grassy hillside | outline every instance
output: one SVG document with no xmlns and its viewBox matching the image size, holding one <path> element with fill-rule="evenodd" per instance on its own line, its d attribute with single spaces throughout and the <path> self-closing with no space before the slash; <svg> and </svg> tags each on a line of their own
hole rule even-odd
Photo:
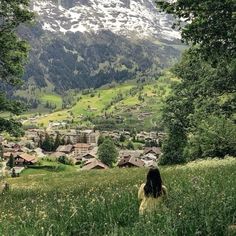
<svg viewBox="0 0 236 236">
<path fill-rule="evenodd" d="M 104 126 L 110 125 L 114 128 L 113 122 L 117 127 L 115 128 L 134 128 L 139 127 L 147 130 L 160 125 L 161 108 L 162 108 L 164 99 L 170 94 L 172 85 L 177 81 L 170 72 L 165 74 L 165 75 L 155 80 L 148 80 L 144 82 L 130 81 L 119 84 L 113 84 L 96 90 L 84 91 L 71 95 L 74 99 L 74 105 L 70 108 L 54 112 L 45 116 L 40 117 L 37 121 L 37 123 L 44 126 L 48 125 L 50 121 L 54 121 L 73 120 L 73 124 L 78 125 L 95 125 L 104 128 Z M 54 104 L 57 104 L 57 108 L 61 106 L 62 102 L 58 96 L 45 94 L 39 98 L 43 101 Z"/>
<path fill-rule="evenodd" d="M 224 160 L 202 161 L 190 163 L 184 166 L 162 167 L 161 172 L 164 182 L 168 189 L 168 199 L 154 216 L 139 217 L 138 211 L 139 205 L 137 193 L 139 187 L 145 180 L 147 169 L 116 169 L 100 171 L 86 171 L 50 173 L 43 173 L 36 175 L 27 174 L 15 179 L 8 179 L 12 190 L 1 195 L 0 208 L 0 235 L 7 235 L 92 235 L 138 235 L 142 236 L 171 235 L 218 235 L 223 236 L 228 234 L 236 223 L 236 159 L 228 159 Z"/>
</svg>

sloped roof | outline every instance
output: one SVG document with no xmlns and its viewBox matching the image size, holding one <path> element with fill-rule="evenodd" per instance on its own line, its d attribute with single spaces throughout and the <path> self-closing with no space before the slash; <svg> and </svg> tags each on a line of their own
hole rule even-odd
<svg viewBox="0 0 236 236">
<path fill-rule="evenodd" d="M 5 157 L 10 158 L 10 157 L 12 153 L 13 157 L 16 157 L 17 155 L 17 153 L 13 152 L 6 152 L 2 155 Z"/>
<path fill-rule="evenodd" d="M 156 155 L 150 152 L 148 153 L 143 156 L 142 155 L 142 159 L 156 160 L 157 160 L 157 159 Z"/>
<path fill-rule="evenodd" d="M 146 147 L 144 151 L 144 154 L 147 154 L 151 152 L 157 154 L 155 155 L 160 155 L 161 153 L 161 151 L 159 147 Z"/>
<path fill-rule="evenodd" d="M 84 159 L 85 157 L 96 158 L 96 156 L 91 153 L 87 153 L 82 156 Z"/>
<path fill-rule="evenodd" d="M 70 153 L 72 151 L 73 147 L 73 145 L 69 145 L 71 144 L 67 145 L 60 145 L 56 150 L 57 152 L 61 152 Z"/>
<path fill-rule="evenodd" d="M 119 155 L 121 158 L 126 157 L 130 157 L 128 156 L 138 158 L 141 156 L 142 152 L 142 150 L 122 150 L 119 152 Z"/>
<path fill-rule="evenodd" d="M 92 145 L 90 145 L 86 143 L 78 143 L 73 146 L 76 148 L 88 148 Z"/>
<path fill-rule="evenodd" d="M 62 156 L 66 156 L 67 155 L 63 152 L 53 152 L 53 154 L 52 152 L 50 156 L 53 157 L 58 158 Z"/>
<path fill-rule="evenodd" d="M 19 157 L 23 159 L 28 162 L 36 163 L 37 161 L 36 157 L 33 156 L 26 153 L 19 153 L 18 152 L 17 157 Z"/>
<path fill-rule="evenodd" d="M 108 169 L 109 167 L 100 161 L 94 158 L 94 159 L 89 160 L 82 169 L 83 170 L 90 170 L 95 168 L 98 167 L 102 169 Z"/>
<path fill-rule="evenodd" d="M 134 166 L 139 167 L 143 167 L 144 165 L 144 163 L 141 159 L 133 157 L 127 156 L 129 157 L 125 157 L 120 160 L 118 164 L 118 166 L 122 166 L 128 164 L 128 163 Z"/>
<path fill-rule="evenodd" d="M 153 160 L 149 160 L 151 161 L 144 161 L 145 165 L 145 166 L 150 168 L 151 167 L 157 167 L 157 162 Z"/>
</svg>

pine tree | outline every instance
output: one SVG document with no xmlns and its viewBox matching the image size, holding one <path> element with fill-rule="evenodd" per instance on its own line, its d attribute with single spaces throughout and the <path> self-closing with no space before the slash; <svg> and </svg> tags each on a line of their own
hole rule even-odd
<svg viewBox="0 0 236 236">
<path fill-rule="evenodd" d="M 12 153 L 11 153 L 8 164 L 9 167 L 12 168 L 15 166 L 15 159 Z"/>
<path fill-rule="evenodd" d="M 42 149 L 49 152 L 52 151 L 53 151 L 54 146 L 54 142 L 53 138 L 48 135 L 48 133 L 46 133 L 45 138 L 42 144 Z"/>
<path fill-rule="evenodd" d="M 0 160 L 4 159 L 3 158 L 3 147 L 1 143 L 0 144 Z"/>
<path fill-rule="evenodd" d="M 59 133 L 57 133 L 54 143 L 54 145 L 53 149 L 56 150 L 59 146 L 60 144 L 61 146 L 61 138 Z"/>
</svg>

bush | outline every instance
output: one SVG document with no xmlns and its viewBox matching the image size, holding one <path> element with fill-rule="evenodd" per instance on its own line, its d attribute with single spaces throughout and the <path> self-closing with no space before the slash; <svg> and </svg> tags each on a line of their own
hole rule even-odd
<svg viewBox="0 0 236 236">
<path fill-rule="evenodd" d="M 71 158 L 66 156 L 62 156 L 58 158 L 58 162 L 59 162 L 66 165 L 74 165 L 74 160 Z"/>
</svg>

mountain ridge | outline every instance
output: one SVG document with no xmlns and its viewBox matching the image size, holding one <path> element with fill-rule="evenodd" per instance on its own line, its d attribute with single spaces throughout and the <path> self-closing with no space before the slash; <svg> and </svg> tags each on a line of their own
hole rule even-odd
<svg viewBox="0 0 236 236">
<path fill-rule="evenodd" d="M 30 42 L 32 49 L 24 77 L 26 89 L 30 85 L 35 87 L 46 88 L 48 83 L 53 84 L 54 90 L 58 93 L 63 93 L 63 91 L 76 88 L 80 89 L 91 88 L 96 88 L 113 81 L 121 82 L 129 79 L 147 77 L 154 77 L 161 73 L 163 69 L 173 64 L 180 56 L 182 45 L 178 39 L 179 33 L 171 29 L 172 17 L 158 13 L 151 0 L 147 1 L 111 1 L 83 0 L 39 1 L 32 2 L 31 7 L 37 13 L 36 23 L 32 28 L 21 27 L 20 34 Z M 86 30 L 80 30 L 87 25 Z M 78 26 L 75 30 L 71 31 L 76 25 Z M 105 10 L 103 16 L 101 10 Z M 118 28 L 114 29 L 116 24 Z M 164 34 L 165 37 L 160 36 Z"/>
</svg>

